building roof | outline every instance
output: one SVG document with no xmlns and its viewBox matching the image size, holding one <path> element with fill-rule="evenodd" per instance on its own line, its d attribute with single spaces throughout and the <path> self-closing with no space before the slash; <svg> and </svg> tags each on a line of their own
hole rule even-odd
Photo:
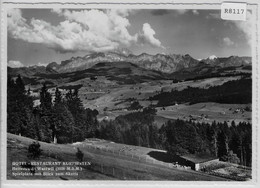
<svg viewBox="0 0 260 188">
<path fill-rule="evenodd" d="M 217 157 L 206 154 L 188 154 L 180 156 L 180 157 L 184 159 L 185 159 L 194 163 L 201 163 L 213 160 L 218 159 Z"/>
</svg>

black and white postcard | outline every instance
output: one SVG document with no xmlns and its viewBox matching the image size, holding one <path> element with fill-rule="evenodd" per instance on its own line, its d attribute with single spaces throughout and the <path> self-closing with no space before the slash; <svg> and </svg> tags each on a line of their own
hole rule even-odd
<svg viewBox="0 0 260 188">
<path fill-rule="evenodd" d="M 234 185 L 257 186 L 259 181 L 259 157 L 257 151 L 259 147 L 259 79 L 259 2 L 253 0 L 224 2 L 219 0 L 211 1 L 170 1 L 158 2 L 150 0 L 144 1 L 53 1 L 3 0 L 1 12 L 1 179 L 4 186 L 9 187 L 13 185 L 72 186 L 94 185 L 113 186 L 120 184 L 155 186 L 166 185 L 187 185 L 230 186 Z"/>
</svg>

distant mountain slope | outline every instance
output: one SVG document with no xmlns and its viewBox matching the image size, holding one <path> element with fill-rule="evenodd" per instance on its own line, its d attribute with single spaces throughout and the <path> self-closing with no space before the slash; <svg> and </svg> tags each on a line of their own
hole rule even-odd
<svg viewBox="0 0 260 188">
<path fill-rule="evenodd" d="M 206 59 L 199 61 L 193 58 L 188 54 L 184 55 L 172 54 L 169 55 L 161 54 L 152 55 L 145 53 L 138 55 L 129 54 L 125 53 L 121 53 L 117 51 L 112 52 L 98 53 L 92 53 L 88 54 L 83 57 L 73 57 L 70 59 L 61 62 L 61 64 L 53 63 L 49 64 L 47 67 L 51 68 L 56 71 L 60 73 L 69 72 L 79 71 L 87 69 L 93 66 L 98 63 L 103 62 L 130 62 L 139 66 L 143 68 L 153 70 L 160 71 L 166 73 L 171 73 L 182 70 L 198 66 L 202 62 L 211 66 L 227 67 L 232 66 L 251 65 L 251 57 L 244 57 L 232 56 L 225 58 L 217 58 L 215 55 L 214 58 L 210 57 Z"/>
<path fill-rule="evenodd" d="M 50 74 L 57 73 L 57 71 L 53 70 L 55 69 L 45 67 L 43 66 L 32 66 L 28 67 L 24 67 L 14 68 L 8 67 L 8 74 L 10 74 L 12 76 L 16 76 L 20 74 L 21 76 L 30 77 L 36 74 Z"/>
<path fill-rule="evenodd" d="M 151 80 L 158 80 L 167 79 L 167 76 L 165 74 L 158 71 L 150 70 L 145 69 L 134 64 L 127 62 L 101 62 L 103 63 L 98 63 L 92 67 L 88 69 L 80 71 L 77 71 L 69 73 L 49 74 L 37 74 L 36 76 L 43 78 L 49 79 L 68 78 L 70 82 L 71 81 L 76 81 L 85 78 L 90 78 L 98 76 L 104 76 L 109 80 L 117 81 L 118 83 L 125 84 L 130 84 L 143 82 Z"/>
<path fill-rule="evenodd" d="M 234 66 L 238 67 L 237 66 L 247 65 L 251 65 L 252 63 L 251 57 L 243 57 L 233 56 L 229 56 L 231 57 L 219 58 L 210 58 L 210 57 L 206 59 L 202 60 L 202 62 L 206 62 L 204 63 L 214 66 L 227 67 Z"/>
<path fill-rule="evenodd" d="M 93 74 L 94 71 L 96 76 L 106 76 L 114 79 L 122 77 L 122 73 L 124 73 L 124 79 L 133 79 L 133 83 L 138 80 L 142 81 L 145 77 L 148 79 L 173 79 L 180 80 L 191 79 L 202 76 L 209 77 L 238 72 L 247 72 L 243 70 L 251 71 L 252 67 L 252 62 L 251 57 L 243 57 L 233 56 L 221 58 L 214 56 L 209 56 L 211 57 L 199 61 L 193 58 L 188 54 L 184 55 L 168 54 L 170 55 L 160 54 L 152 55 L 145 53 L 138 55 L 134 55 L 126 50 L 117 50 L 110 52 L 102 53 L 100 52 L 90 53 L 82 57 L 73 57 L 67 60 L 63 61 L 59 64 L 55 62 L 50 63 L 46 67 L 42 66 L 35 66 L 16 68 L 12 68 L 8 67 L 8 73 L 12 76 L 16 76 L 19 74 L 24 77 L 30 78 L 35 77 L 50 79 L 53 77 L 60 78 L 67 78 L 70 80 L 81 79 Z"/>
<path fill-rule="evenodd" d="M 98 63 L 103 62 L 130 62 L 139 66 L 143 68 L 160 71 L 167 73 L 171 73 L 179 70 L 185 68 L 191 67 L 197 65 L 199 61 L 195 59 L 188 55 L 182 56 L 184 55 L 163 55 L 165 54 L 150 55 L 145 53 L 138 55 L 134 55 L 132 54 L 126 55 L 122 53 L 114 52 L 108 52 L 104 53 L 92 53 L 87 55 L 83 57 L 72 57 L 70 60 L 62 61 L 60 65 L 52 63 L 46 67 L 51 68 L 61 73 L 78 71 L 87 69 L 93 66 Z"/>
<path fill-rule="evenodd" d="M 167 77 L 162 73 L 158 71 L 150 70 L 145 69 L 134 64 L 127 62 L 119 62 L 121 63 L 114 62 L 110 63 L 106 62 L 102 63 L 99 63 L 92 67 L 92 68 L 88 69 L 88 72 L 95 72 L 96 74 L 101 76 L 101 75 L 105 76 L 110 80 L 114 80 L 122 82 L 126 84 L 140 83 L 141 82 L 152 80 L 158 80 L 167 79 Z"/>
</svg>

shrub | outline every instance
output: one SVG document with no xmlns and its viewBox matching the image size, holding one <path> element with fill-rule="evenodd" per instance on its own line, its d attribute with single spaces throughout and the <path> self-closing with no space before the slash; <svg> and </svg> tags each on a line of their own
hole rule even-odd
<svg viewBox="0 0 260 188">
<path fill-rule="evenodd" d="M 77 151 L 76 155 L 77 159 L 81 162 L 83 159 L 84 155 L 80 149 L 78 148 L 77 147 Z"/>
<path fill-rule="evenodd" d="M 31 158 L 36 159 L 34 158 L 39 158 L 42 152 L 41 148 L 40 150 L 40 146 L 39 142 L 35 142 L 35 140 L 33 143 L 29 145 L 28 150 L 28 157 Z"/>
</svg>

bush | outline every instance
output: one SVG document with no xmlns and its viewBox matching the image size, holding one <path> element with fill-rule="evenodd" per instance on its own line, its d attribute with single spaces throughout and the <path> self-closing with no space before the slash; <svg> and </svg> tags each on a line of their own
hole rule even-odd
<svg viewBox="0 0 260 188">
<path fill-rule="evenodd" d="M 77 158 L 80 162 L 83 161 L 84 154 L 82 152 L 78 147 L 77 150 L 76 156 Z"/>
<path fill-rule="evenodd" d="M 35 142 L 35 140 L 33 143 L 29 145 L 28 150 L 28 157 L 31 158 L 36 159 L 34 158 L 39 158 L 42 152 L 41 148 L 40 150 L 40 146 L 39 142 Z"/>
<path fill-rule="evenodd" d="M 135 103 L 134 101 L 128 109 L 131 110 L 138 110 L 143 108 L 138 101 L 135 101 Z"/>
<path fill-rule="evenodd" d="M 246 105 L 245 111 L 250 112 L 252 111 L 251 107 L 247 106 Z"/>
</svg>

